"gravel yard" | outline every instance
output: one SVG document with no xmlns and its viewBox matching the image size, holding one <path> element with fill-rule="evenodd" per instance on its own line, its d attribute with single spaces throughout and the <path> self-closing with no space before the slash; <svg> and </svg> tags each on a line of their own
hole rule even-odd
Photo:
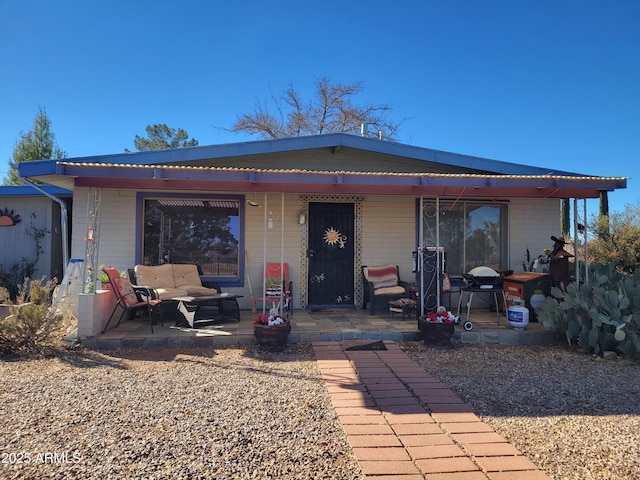
<svg viewBox="0 0 640 480">
<path fill-rule="evenodd" d="M 0 360 L 0 479 L 35 478 L 110 478 L 323 479 L 362 479 L 360 471 L 325 390 L 308 344 L 291 344 L 284 353 L 264 353 L 253 347 L 185 350 L 137 350 L 118 352 L 73 351 L 49 358 Z M 416 341 L 401 344 L 407 353 L 469 403 L 483 419 L 555 479 L 640 479 L 640 365 L 622 361 L 602 361 L 558 347 L 455 346 L 449 349 L 431 349 Z"/>
<path fill-rule="evenodd" d="M 407 354 L 447 385 L 461 398 L 474 407 L 477 414 L 555 480 L 640 479 L 640 365 L 626 361 L 606 361 L 587 354 L 574 352 L 562 347 L 522 347 L 457 345 L 447 349 L 426 348 L 422 343 L 401 344 Z"/>
<path fill-rule="evenodd" d="M 133 478 L 206 479 L 358 479 L 360 472 L 331 404 L 308 344 L 293 344 L 283 353 L 263 353 L 252 347 L 199 350 L 158 350 L 99 353 L 90 351 L 69 352 L 57 358 L 0 362 L 0 478 L 113 479 Z"/>
</svg>

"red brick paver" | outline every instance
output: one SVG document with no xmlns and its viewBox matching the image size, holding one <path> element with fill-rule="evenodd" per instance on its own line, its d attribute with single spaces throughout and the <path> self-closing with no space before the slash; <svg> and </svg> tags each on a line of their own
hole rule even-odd
<svg viewBox="0 0 640 480">
<path fill-rule="evenodd" d="M 368 480 L 550 480 L 549 476 L 475 415 L 472 408 L 453 393 L 448 387 L 431 376 L 405 354 L 395 342 L 384 342 L 388 350 L 358 351 L 345 351 L 339 342 L 314 342 L 313 349 L 326 387 L 363 474 Z"/>
</svg>

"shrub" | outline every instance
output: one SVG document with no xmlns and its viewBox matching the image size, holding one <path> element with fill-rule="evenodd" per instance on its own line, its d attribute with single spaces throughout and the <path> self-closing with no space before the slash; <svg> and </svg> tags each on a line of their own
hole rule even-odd
<svg viewBox="0 0 640 480">
<path fill-rule="evenodd" d="M 62 315 L 52 311 L 51 306 L 51 295 L 55 285 L 55 281 L 50 281 L 44 285 L 38 280 L 31 281 L 25 280 L 18 292 L 17 302 L 9 307 L 11 315 L 5 318 L 0 318 L 0 354 L 25 353 L 38 353 L 49 347 L 59 345 L 64 328 Z"/>
</svg>

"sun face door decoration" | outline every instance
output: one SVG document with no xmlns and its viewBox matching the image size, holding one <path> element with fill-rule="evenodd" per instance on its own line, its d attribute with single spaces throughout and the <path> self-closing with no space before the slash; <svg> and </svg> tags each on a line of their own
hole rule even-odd
<svg viewBox="0 0 640 480">
<path fill-rule="evenodd" d="M 15 215 L 13 210 L 9 211 L 5 206 L 5 210 L 0 209 L 0 226 L 14 226 L 21 221 L 20 216 L 16 214 Z"/>
<path fill-rule="evenodd" d="M 323 238 L 326 244 L 332 246 L 338 245 L 341 249 L 345 248 L 347 237 L 338 230 L 331 227 L 325 231 Z"/>
</svg>

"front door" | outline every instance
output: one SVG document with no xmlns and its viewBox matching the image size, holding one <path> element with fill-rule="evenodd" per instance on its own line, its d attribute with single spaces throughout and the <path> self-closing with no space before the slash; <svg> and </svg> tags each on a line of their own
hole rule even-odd
<svg viewBox="0 0 640 480">
<path fill-rule="evenodd" d="M 308 206 L 308 249 L 307 253 L 308 261 L 308 308 L 324 308 L 340 306 L 354 307 L 354 203 L 332 203 L 310 202 Z"/>
</svg>

